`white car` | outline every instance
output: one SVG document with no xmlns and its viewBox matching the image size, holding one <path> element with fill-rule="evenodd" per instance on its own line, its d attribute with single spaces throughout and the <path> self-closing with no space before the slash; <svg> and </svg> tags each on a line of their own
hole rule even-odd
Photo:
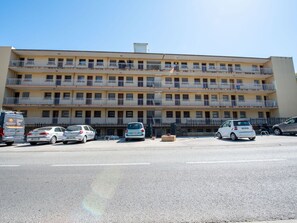
<svg viewBox="0 0 297 223">
<path fill-rule="evenodd" d="M 31 144 L 31 145 L 35 145 L 38 143 L 43 142 L 47 142 L 51 144 L 55 144 L 55 143 L 63 140 L 63 134 L 65 130 L 65 128 L 58 126 L 51 126 L 47 127 L 43 127 L 35 129 L 31 131 L 27 134 L 27 142 Z"/>
<path fill-rule="evenodd" d="M 71 125 L 73 126 L 68 126 L 65 132 L 64 133 L 63 143 L 66 144 L 69 142 L 75 142 L 73 141 L 85 143 L 89 140 L 94 140 L 96 137 L 96 132 L 91 126 L 87 125 Z"/>
<path fill-rule="evenodd" d="M 127 128 L 125 132 L 125 140 L 128 141 L 130 139 L 141 139 L 143 142 L 145 139 L 145 131 L 143 123 L 139 122 L 129 122 Z"/>
<path fill-rule="evenodd" d="M 229 121 L 225 121 L 218 130 L 216 134 L 216 135 L 219 139 L 226 138 L 232 138 L 230 139 L 234 141 L 237 140 L 239 138 L 250 138 L 248 139 L 253 140 L 256 138 L 256 134 L 251 124 L 246 120 L 227 120 Z"/>
</svg>

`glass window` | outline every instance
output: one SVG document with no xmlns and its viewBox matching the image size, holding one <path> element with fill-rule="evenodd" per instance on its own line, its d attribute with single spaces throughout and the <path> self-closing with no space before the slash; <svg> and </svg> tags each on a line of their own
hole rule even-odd
<svg viewBox="0 0 297 223">
<path fill-rule="evenodd" d="M 126 96 L 126 100 L 131 100 L 129 101 L 133 100 L 133 93 L 127 93 Z"/>
<path fill-rule="evenodd" d="M 194 81 L 195 86 L 196 85 L 200 85 L 201 83 L 201 79 L 199 78 L 195 78 Z"/>
<path fill-rule="evenodd" d="M 202 100 L 202 96 L 201 95 L 197 95 L 196 93 L 195 97 L 195 101 L 201 101 Z"/>
<path fill-rule="evenodd" d="M 115 100 L 115 93 L 108 93 L 108 100 Z"/>
<path fill-rule="evenodd" d="M 70 117 L 69 116 L 69 111 L 67 110 L 62 110 L 62 112 L 61 117 L 66 118 Z"/>
<path fill-rule="evenodd" d="M 187 94 L 183 94 L 182 96 L 183 100 L 189 100 L 189 95 Z"/>
<path fill-rule="evenodd" d="M 80 118 L 82 117 L 82 111 L 75 111 L 75 117 Z"/>
<path fill-rule="evenodd" d="M 224 111 L 224 118 L 230 118 L 230 111 Z"/>
<path fill-rule="evenodd" d="M 133 83 L 133 77 L 126 77 L 126 83 Z"/>
<path fill-rule="evenodd" d="M 55 58 L 48 58 L 48 65 L 55 65 Z"/>
<path fill-rule="evenodd" d="M 165 84 L 172 84 L 172 78 L 168 77 L 166 77 L 165 80 Z"/>
<path fill-rule="evenodd" d="M 165 68 L 171 68 L 171 62 L 165 62 Z"/>
<path fill-rule="evenodd" d="M 215 69 L 215 64 L 213 63 L 209 63 L 209 69 Z"/>
<path fill-rule="evenodd" d="M 166 111 L 166 118 L 173 118 L 173 111 Z"/>
<path fill-rule="evenodd" d="M 241 65 L 239 64 L 235 64 L 235 71 L 241 71 Z"/>
<path fill-rule="evenodd" d="M 101 59 L 97 59 L 96 61 L 96 65 L 99 66 L 103 66 L 104 64 L 103 60 Z"/>
<path fill-rule="evenodd" d="M 182 78 L 182 84 L 188 84 L 188 78 Z"/>
<path fill-rule="evenodd" d="M 228 83 L 227 79 L 223 79 L 222 78 L 221 83 L 227 85 L 225 84 L 229 84 Z"/>
<path fill-rule="evenodd" d="M 108 118 L 114 118 L 115 116 L 115 111 L 108 111 Z"/>
<path fill-rule="evenodd" d="M 220 64 L 220 70 L 228 70 L 226 68 L 226 64 Z"/>
<path fill-rule="evenodd" d="M 210 85 L 216 85 L 216 79 L 210 79 Z"/>
<path fill-rule="evenodd" d="M 229 101 L 229 96 L 227 95 L 223 95 L 223 101 Z"/>
<path fill-rule="evenodd" d="M 117 61 L 115 60 L 110 60 L 109 66 L 112 67 L 117 67 Z"/>
<path fill-rule="evenodd" d="M 46 75 L 46 81 L 49 82 L 53 82 L 53 75 Z"/>
<path fill-rule="evenodd" d="M 211 101 L 218 101 L 218 99 L 217 95 L 211 95 Z"/>
<path fill-rule="evenodd" d="M 67 99 L 65 100 L 70 99 L 70 93 L 69 92 L 65 92 L 64 94 L 63 92 L 63 99 Z"/>
<path fill-rule="evenodd" d="M 188 68 L 187 63 L 188 62 L 182 62 L 181 65 L 182 70 L 183 69 L 187 69 Z"/>
<path fill-rule="evenodd" d="M 28 58 L 27 61 L 27 65 L 34 65 L 34 58 Z"/>
<path fill-rule="evenodd" d="M 65 82 L 71 82 L 72 77 L 70 76 L 72 75 L 65 75 L 65 80 L 64 78 Z"/>
<path fill-rule="evenodd" d="M 32 81 L 32 74 L 25 74 L 24 79 L 24 81 Z"/>
<path fill-rule="evenodd" d="M 109 76 L 109 83 L 116 83 L 116 77 L 114 76 Z"/>
<path fill-rule="evenodd" d="M 161 61 L 147 61 L 147 69 L 150 70 L 160 70 L 161 68 Z"/>
<path fill-rule="evenodd" d="M 133 118 L 133 111 L 126 111 L 126 118 Z"/>
<path fill-rule="evenodd" d="M 50 111 L 48 110 L 43 110 L 42 113 L 42 117 L 50 117 Z"/>
<path fill-rule="evenodd" d="M 66 65 L 73 65 L 73 59 L 71 58 L 67 58 L 66 61 Z"/>
<path fill-rule="evenodd" d="M 77 78 L 77 82 L 84 82 L 85 78 L 83 75 L 78 75 Z"/>
<path fill-rule="evenodd" d="M 258 118 L 264 118 L 264 113 L 262 112 L 258 112 Z"/>
<path fill-rule="evenodd" d="M 212 117 L 215 118 L 219 118 L 219 112 L 217 111 L 213 111 L 212 113 Z"/>
<path fill-rule="evenodd" d="M 260 80 L 254 80 L 254 85 L 260 85 Z"/>
<path fill-rule="evenodd" d="M 252 65 L 252 71 L 258 71 L 258 66 L 256 65 Z"/>
<path fill-rule="evenodd" d="M 95 76 L 95 82 L 102 82 L 103 79 L 102 76 Z"/>
<path fill-rule="evenodd" d="M 101 117 L 101 111 L 94 111 L 94 117 L 99 118 Z"/>
<path fill-rule="evenodd" d="M 172 101 L 172 94 L 166 94 L 166 101 Z"/>
<path fill-rule="evenodd" d="M 30 96 L 30 92 L 23 92 L 22 94 L 22 98 L 29 98 Z"/>
<path fill-rule="evenodd" d="M 200 69 L 200 64 L 198 63 L 193 63 L 193 69 Z"/>
<path fill-rule="evenodd" d="M 196 118 L 203 118 L 203 112 L 201 111 L 196 111 Z"/>
<path fill-rule="evenodd" d="M 76 99 L 78 100 L 82 100 L 84 96 L 84 93 L 78 92 L 80 93 L 76 93 Z"/>
<path fill-rule="evenodd" d="M 95 93 L 95 100 L 101 100 L 102 98 L 102 93 Z"/>
<path fill-rule="evenodd" d="M 236 80 L 237 84 L 238 84 L 242 85 L 243 83 L 242 79 L 238 79 Z"/>
<path fill-rule="evenodd" d="M 246 112 L 244 111 L 240 111 L 240 118 L 246 118 Z"/>
<path fill-rule="evenodd" d="M 262 96 L 260 95 L 256 95 L 256 100 L 257 102 L 261 102 L 262 100 Z"/>
<path fill-rule="evenodd" d="M 86 59 L 79 59 L 79 65 L 83 66 L 86 65 Z"/>
<path fill-rule="evenodd" d="M 241 102 L 245 101 L 244 95 L 238 95 L 238 101 L 242 101 Z"/>
<path fill-rule="evenodd" d="M 44 94 L 44 98 L 47 99 L 51 99 L 51 97 L 52 93 L 50 92 L 45 92 Z"/>
<path fill-rule="evenodd" d="M 184 118 L 190 118 L 190 112 L 189 111 L 185 111 L 183 112 Z"/>
</svg>

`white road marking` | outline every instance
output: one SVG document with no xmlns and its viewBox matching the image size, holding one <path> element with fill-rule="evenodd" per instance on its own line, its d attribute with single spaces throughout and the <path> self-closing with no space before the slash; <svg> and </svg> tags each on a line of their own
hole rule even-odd
<svg viewBox="0 0 297 223">
<path fill-rule="evenodd" d="M 0 167 L 18 167 L 21 165 L 7 164 L 0 164 Z"/>
<path fill-rule="evenodd" d="M 149 165 L 152 163 L 104 163 L 106 164 L 103 163 L 99 164 L 54 164 L 50 166 L 55 167 L 81 167 L 98 166 L 130 166 L 145 165 Z"/>
<path fill-rule="evenodd" d="M 210 161 L 200 161 L 194 162 L 196 161 L 190 162 L 186 162 L 186 164 L 212 164 L 229 163 L 241 163 L 258 162 L 271 162 L 284 161 L 287 159 L 261 159 L 257 160 L 226 160 Z"/>
</svg>

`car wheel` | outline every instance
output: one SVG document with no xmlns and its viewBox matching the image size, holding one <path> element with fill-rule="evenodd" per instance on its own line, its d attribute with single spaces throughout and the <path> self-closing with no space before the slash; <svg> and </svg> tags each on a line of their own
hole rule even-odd
<svg viewBox="0 0 297 223">
<path fill-rule="evenodd" d="M 57 140 L 58 139 L 54 136 L 50 139 L 49 143 L 51 144 L 55 144 Z"/>
<path fill-rule="evenodd" d="M 252 141 L 253 139 L 254 141 L 256 137 L 251 137 L 248 139 Z"/>
<path fill-rule="evenodd" d="M 222 136 L 220 132 L 217 132 L 216 135 L 218 139 L 222 139 Z"/>
<path fill-rule="evenodd" d="M 87 142 L 87 138 L 88 137 L 84 136 L 82 142 L 82 143 L 86 143 Z"/>
<path fill-rule="evenodd" d="M 11 146 L 14 142 L 6 142 L 7 147 L 8 146 Z"/>
<path fill-rule="evenodd" d="M 232 141 L 236 141 L 237 139 L 237 135 L 236 137 L 235 133 L 231 133 L 230 137 Z"/>
<path fill-rule="evenodd" d="M 273 130 L 275 135 L 281 135 L 282 133 L 282 131 L 278 128 L 276 128 Z"/>
<path fill-rule="evenodd" d="M 143 141 L 145 141 L 145 138 L 140 139 Z"/>
<path fill-rule="evenodd" d="M 38 143 L 34 142 L 30 142 L 30 145 L 36 145 Z"/>
<path fill-rule="evenodd" d="M 67 141 L 63 141 L 63 144 L 67 144 L 68 142 Z"/>
</svg>

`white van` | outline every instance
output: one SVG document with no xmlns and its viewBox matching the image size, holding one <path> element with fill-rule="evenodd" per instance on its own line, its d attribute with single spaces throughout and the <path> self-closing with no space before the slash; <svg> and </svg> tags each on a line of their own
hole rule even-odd
<svg viewBox="0 0 297 223">
<path fill-rule="evenodd" d="M 130 139 L 141 139 L 143 142 L 145 139 L 145 131 L 143 123 L 139 122 L 129 122 L 127 128 L 125 132 L 125 140 L 128 141 Z"/>
<path fill-rule="evenodd" d="M 24 131 L 25 129 L 24 120 L 23 116 L 21 112 L 7 111 L 0 111 L 0 143 L 4 143 L 9 146 L 13 144 L 16 141 L 23 141 L 24 139 Z"/>
</svg>

